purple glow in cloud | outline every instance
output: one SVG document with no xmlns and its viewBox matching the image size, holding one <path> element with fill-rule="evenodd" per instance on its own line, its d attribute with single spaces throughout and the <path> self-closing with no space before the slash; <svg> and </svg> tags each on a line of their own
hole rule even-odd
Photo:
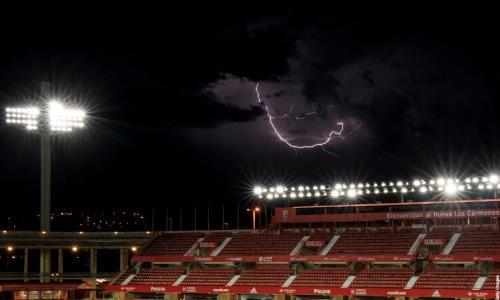
<svg viewBox="0 0 500 300">
<path fill-rule="evenodd" d="M 293 106 L 291 107 L 290 112 L 279 116 L 273 116 L 270 112 L 267 104 L 263 101 L 262 101 L 259 89 L 259 83 L 256 83 L 255 89 L 258 101 L 259 104 L 263 104 L 268 118 L 269 123 L 275 134 L 280 141 L 284 143 L 291 148 L 296 149 L 309 149 L 320 148 L 329 154 L 334 155 L 330 151 L 326 150 L 324 146 L 328 144 L 331 140 L 335 138 L 339 138 L 343 139 L 346 137 L 342 135 L 344 128 L 344 122 L 337 122 L 336 125 L 340 127 L 339 130 L 332 129 L 327 136 L 322 142 L 310 144 L 299 145 L 291 142 L 283 136 L 283 135 L 278 129 L 274 121 L 276 119 L 281 119 L 286 118 L 290 116 L 293 110 Z M 295 117 L 295 119 L 303 119 L 308 116 L 316 114 L 318 112 L 309 112 L 300 117 Z"/>
</svg>

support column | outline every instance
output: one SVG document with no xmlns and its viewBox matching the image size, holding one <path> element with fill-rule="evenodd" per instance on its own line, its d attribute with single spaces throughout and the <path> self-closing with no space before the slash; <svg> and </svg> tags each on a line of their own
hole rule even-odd
<svg viewBox="0 0 500 300">
<path fill-rule="evenodd" d="M 129 251 L 127 248 L 124 248 L 120 249 L 120 271 L 124 271 L 128 266 L 129 262 Z"/>
<path fill-rule="evenodd" d="M 63 281 L 62 277 L 64 272 L 63 259 L 63 249 L 61 248 L 59 249 L 58 250 L 58 271 L 57 271 L 60 277 L 59 283 Z"/>
<path fill-rule="evenodd" d="M 24 266 L 23 272 L 24 274 L 24 282 L 28 282 L 29 280 L 29 268 L 28 270 L 29 262 L 29 255 L 28 257 L 29 252 L 28 248 L 25 248 L 24 251 L 24 262 L 23 260 Z"/>
<path fill-rule="evenodd" d="M 45 283 L 50 281 L 51 263 L 51 249 L 40 249 L 40 282 Z"/>
<path fill-rule="evenodd" d="M 45 117 L 41 118 L 39 126 L 40 126 L 41 140 L 41 170 L 41 194 L 40 201 L 41 199 L 40 222 L 41 231 L 50 231 L 51 205 L 51 148 L 50 127 L 48 113 L 49 112 L 48 103 L 45 98 L 50 95 L 50 82 L 41 82 L 41 93 L 42 101 L 46 102 L 42 108 L 42 112 Z"/>
<path fill-rule="evenodd" d="M 95 292 L 96 286 L 97 266 L 97 249 L 91 247 L 90 252 L 90 272 L 92 277 L 91 281 L 92 287 L 93 290 L 90 293 L 90 300 L 95 300 L 96 298 L 96 290 Z"/>
</svg>

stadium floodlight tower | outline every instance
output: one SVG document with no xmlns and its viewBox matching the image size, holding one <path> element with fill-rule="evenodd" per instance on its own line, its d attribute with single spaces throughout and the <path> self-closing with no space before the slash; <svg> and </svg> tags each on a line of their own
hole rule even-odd
<svg viewBox="0 0 500 300">
<path fill-rule="evenodd" d="M 41 93 L 38 105 L 34 105 L 22 107 L 10 107 L 6 108 L 6 122 L 10 125 L 22 127 L 40 136 L 41 152 L 41 195 L 40 228 L 42 233 L 50 232 L 51 204 L 51 144 L 52 136 L 58 134 L 69 133 L 73 131 L 84 127 L 85 111 L 78 109 L 66 108 L 63 104 L 56 99 L 50 97 L 50 82 L 42 82 L 41 87 Z"/>
</svg>

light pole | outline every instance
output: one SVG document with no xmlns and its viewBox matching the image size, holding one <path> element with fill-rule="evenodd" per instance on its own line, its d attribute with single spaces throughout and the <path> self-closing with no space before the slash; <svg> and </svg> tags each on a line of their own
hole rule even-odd
<svg viewBox="0 0 500 300">
<path fill-rule="evenodd" d="M 49 82 L 42 82 L 40 96 L 38 100 L 39 103 L 28 107 L 7 107 L 5 110 L 7 124 L 15 126 L 23 127 L 29 131 L 40 135 L 41 152 L 40 205 L 40 229 L 43 235 L 50 230 L 51 206 L 51 144 L 52 136 L 57 134 L 68 133 L 84 127 L 85 111 L 78 109 L 68 109 L 56 100 L 51 98 L 51 90 Z M 48 281 L 46 277 L 50 272 L 50 249 L 44 249 L 40 251 L 40 273 L 42 282 Z"/>
<path fill-rule="evenodd" d="M 256 230 L 256 213 L 260 212 L 260 207 L 255 207 L 251 209 L 249 208 L 247 208 L 248 213 L 249 212 L 251 211 L 252 213 L 252 222 L 253 230 Z"/>
<path fill-rule="evenodd" d="M 29 131 L 40 135 L 41 147 L 41 193 L 40 228 L 42 232 L 46 232 L 50 231 L 51 182 L 51 137 L 56 134 L 72 132 L 74 130 L 83 128 L 85 115 L 83 110 L 66 108 L 58 101 L 50 97 L 50 83 L 46 82 L 42 82 L 41 87 L 40 104 L 27 107 L 10 107 L 6 108 L 6 122 L 10 125 L 24 127 Z"/>
</svg>

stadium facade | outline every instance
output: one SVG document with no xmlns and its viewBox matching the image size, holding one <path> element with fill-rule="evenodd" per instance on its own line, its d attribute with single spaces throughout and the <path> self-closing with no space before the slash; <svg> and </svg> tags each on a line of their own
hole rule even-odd
<svg viewBox="0 0 500 300">
<path fill-rule="evenodd" d="M 247 231 L 175 232 L 160 233 L 138 254 L 132 258 L 130 267 L 120 274 L 106 289 L 121 298 L 199 299 L 204 298 L 235 299 L 307 299 L 351 297 L 429 298 L 470 298 L 493 299 L 498 297 L 500 268 L 500 236 L 499 231 L 500 199 L 481 199 L 432 202 L 423 202 L 287 207 L 275 207 L 271 226 L 265 230 Z"/>
</svg>

